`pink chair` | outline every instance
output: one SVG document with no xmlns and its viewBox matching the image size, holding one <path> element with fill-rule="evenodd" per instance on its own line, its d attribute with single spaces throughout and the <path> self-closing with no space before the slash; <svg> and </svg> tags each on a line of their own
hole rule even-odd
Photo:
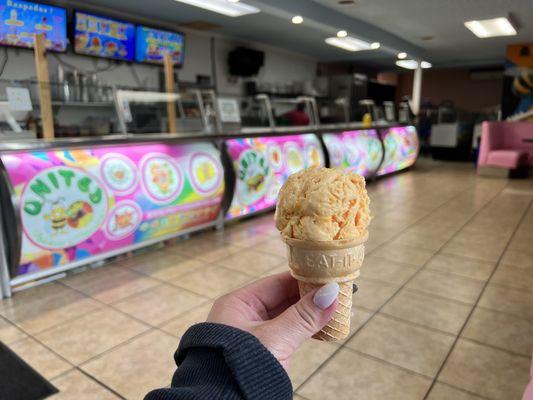
<svg viewBox="0 0 533 400">
<path fill-rule="evenodd" d="M 482 125 L 482 131 L 478 162 L 478 172 L 483 173 L 493 169 L 501 169 L 506 172 L 525 168 L 533 165 L 533 143 L 528 143 L 524 142 L 524 138 L 533 138 L 533 122 L 516 122 L 494 121 L 485 121 Z"/>
</svg>

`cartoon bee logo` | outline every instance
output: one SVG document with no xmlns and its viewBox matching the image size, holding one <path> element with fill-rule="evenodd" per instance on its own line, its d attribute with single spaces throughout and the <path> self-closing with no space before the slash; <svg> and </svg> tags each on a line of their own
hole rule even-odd
<svg viewBox="0 0 533 400">
<path fill-rule="evenodd" d="M 63 203 L 64 199 L 60 198 L 51 202 L 52 205 L 50 213 L 46 215 L 44 215 L 44 219 L 51 222 L 51 226 L 53 230 L 53 235 L 57 235 L 59 233 L 66 233 L 67 217 L 68 219 L 67 211 Z"/>
</svg>

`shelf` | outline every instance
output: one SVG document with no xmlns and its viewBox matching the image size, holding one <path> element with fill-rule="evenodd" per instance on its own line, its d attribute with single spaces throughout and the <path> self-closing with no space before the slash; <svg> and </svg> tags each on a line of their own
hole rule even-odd
<svg viewBox="0 0 533 400">
<path fill-rule="evenodd" d="M 70 102 L 52 101 L 52 106 L 67 107 L 114 107 L 114 103 L 112 102 Z"/>
</svg>

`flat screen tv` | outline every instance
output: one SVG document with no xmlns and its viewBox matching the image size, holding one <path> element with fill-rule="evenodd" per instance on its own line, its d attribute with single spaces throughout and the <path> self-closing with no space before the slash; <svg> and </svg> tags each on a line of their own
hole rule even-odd
<svg viewBox="0 0 533 400">
<path fill-rule="evenodd" d="M 135 24 L 81 11 L 76 11 L 74 15 L 74 52 L 80 54 L 114 59 L 128 61 L 134 61 L 135 43 Z"/>
<path fill-rule="evenodd" d="M 182 66 L 184 59 L 184 38 L 183 34 L 176 32 L 155 29 L 144 26 L 138 25 L 136 29 L 136 61 L 149 63 L 162 64 L 164 55 L 167 52 L 171 54 L 175 65 Z"/>
<path fill-rule="evenodd" d="M 62 52 L 66 51 L 67 43 L 67 20 L 66 9 L 59 7 L 51 6 L 43 4 L 17 0 L 0 0 L 0 45 L 14 46 L 19 47 L 30 48 L 34 48 L 34 34 L 46 34 L 46 48 L 51 51 Z"/>
</svg>

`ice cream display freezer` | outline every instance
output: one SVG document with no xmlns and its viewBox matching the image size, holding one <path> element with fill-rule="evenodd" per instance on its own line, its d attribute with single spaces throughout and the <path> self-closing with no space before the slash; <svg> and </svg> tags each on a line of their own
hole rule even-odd
<svg viewBox="0 0 533 400">
<path fill-rule="evenodd" d="M 333 127 L 323 126 L 301 133 L 291 129 L 260 129 L 250 132 L 199 135 L 193 134 L 124 135 L 101 138 L 5 143 L 0 146 L 0 274 L 3 297 L 11 296 L 12 287 L 20 287 L 83 265 L 89 264 L 182 235 L 216 226 L 222 228 L 226 221 L 271 209 L 275 206 L 279 189 L 290 174 L 314 166 L 329 166 L 349 169 L 368 178 L 401 170 L 415 164 L 418 152 L 418 141 L 415 127 L 382 125 L 363 130 L 354 123 Z"/>
</svg>

